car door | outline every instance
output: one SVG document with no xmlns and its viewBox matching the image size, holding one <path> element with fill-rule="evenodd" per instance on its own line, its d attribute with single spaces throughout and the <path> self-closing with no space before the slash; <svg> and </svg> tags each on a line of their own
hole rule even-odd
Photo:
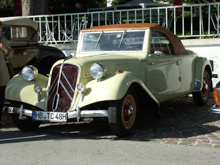
<svg viewBox="0 0 220 165">
<path fill-rule="evenodd" d="M 181 86 L 180 77 L 179 67 L 179 63 L 177 58 L 174 54 L 172 45 L 169 39 L 163 34 L 159 32 L 152 32 L 151 37 L 151 51 L 148 58 L 147 77 L 146 81 L 146 85 L 153 95 L 163 96 L 174 92 L 179 90 Z"/>
<path fill-rule="evenodd" d="M 194 69 L 197 56 L 196 56 L 192 54 L 188 54 L 184 55 L 179 55 L 177 59 L 178 60 L 178 64 L 180 73 L 181 87 L 181 92 L 184 93 L 191 93 L 194 87 L 194 80 L 193 82 L 194 76 Z"/>
</svg>

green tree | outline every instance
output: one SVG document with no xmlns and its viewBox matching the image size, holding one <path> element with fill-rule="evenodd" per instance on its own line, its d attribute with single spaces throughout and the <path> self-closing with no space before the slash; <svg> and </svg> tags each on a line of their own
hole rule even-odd
<svg viewBox="0 0 220 165">
<path fill-rule="evenodd" d="M 14 6 L 14 0 L 0 0 L 0 8 L 11 8 L 11 10 Z"/>
<path fill-rule="evenodd" d="M 112 6 L 113 5 L 123 4 L 130 1 L 132 0 L 113 0 L 112 2 Z"/>
<path fill-rule="evenodd" d="M 77 2 L 81 3 L 82 7 L 82 11 L 85 11 L 86 12 L 88 8 L 93 8 L 106 7 L 107 5 L 107 0 L 88 0 L 90 1 L 86 0 L 49 0 L 49 3 L 54 5 L 55 9 L 56 14 L 57 13 L 61 13 L 62 11 L 61 7 L 62 8 L 69 8 L 75 6 L 75 5 Z"/>
<path fill-rule="evenodd" d="M 13 12 L 14 8 L 14 0 L 0 0 L 0 17 L 11 16 L 15 15 L 14 14 Z"/>
</svg>

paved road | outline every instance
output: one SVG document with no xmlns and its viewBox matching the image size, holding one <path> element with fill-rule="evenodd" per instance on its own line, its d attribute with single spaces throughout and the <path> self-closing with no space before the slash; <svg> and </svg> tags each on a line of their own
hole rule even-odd
<svg viewBox="0 0 220 165">
<path fill-rule="evenodd" d="M 0 164 L 10 164 L 13 162 L 28 164 L 53 164 L 57 162 L 65 164 L 70 164 L 71 160 L 80 164 L 122 164 L 126 162 L 129 164 L 206 164 L 220 164 L 220 116 L 208 113 L 208 110 L 214 103 L 211 99 L 207 106 L 198 107 L 193 103 L 192 98 L 185 97 L 176 99 L 166 102 L 161 105 L 161 111 L 163 116 L 163 120 L 156 120 L 152 117 L 151 108 L 147 112 L 142 109 L 139 122 L 138 127 L 134 135 L 124 138 L 118 138 L 113 135 L 106 123 L 79 123 L 59 124 L 44 124 L 35 132 L 25 133 L 20 131 L 16 128 L 11 123 L 7 115 L 2 116 L 6 123 L 5 127 L 0 129 Z"/>
</svg>

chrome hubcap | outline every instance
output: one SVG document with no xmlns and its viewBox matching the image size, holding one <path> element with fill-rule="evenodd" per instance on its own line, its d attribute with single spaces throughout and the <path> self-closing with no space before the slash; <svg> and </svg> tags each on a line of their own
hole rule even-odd
<svg viewBox="0 0 220 165">
<path fill-rule="evenodd" d="M 131 105 L 128 110 L 128 115 L 131 117 L 133 113 L 133 107 Z"/>
<path fill-rule="evenodd" d="M 136 103 L 134 97 L 131 95 L 127 95 L 124 100 L 122 106 L 121 116 L 122 118 L 122 122 L 125 128 L 129 129 L 134 125 L 136 117 Z"/>
</svg>

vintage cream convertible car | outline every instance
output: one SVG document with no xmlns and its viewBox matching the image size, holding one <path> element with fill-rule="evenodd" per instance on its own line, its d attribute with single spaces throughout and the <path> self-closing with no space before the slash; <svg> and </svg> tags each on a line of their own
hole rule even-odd
<svg viewBox="0 0 220 165">
<path fill-rule="evenodd" d="M 21 130 L 30 130 L 38 128 L 41 122 L 66 122 L 71 120 L 80 121 L 92 121 L 96 119 L 104 118 L 108 119 L 109 124 L 113 133 L 118 136 L 125 136 L 134 132 L 138 119 L 138 115 L 140 108 L 140 104 L 144 102 L 148 105 L 150 104 L 154 105 L 155 116 L 160 116 L 159 109 L 160 103 L 170 99 L 187 95 L 192 93 L 195 103 L 199 105 L 205 105 L 209 98 L 209 94 L 212 89 L 212 67 L 209 61 L 203 57 L 199 57 L 191 51 L 187 51 L 183 46 L 179 38 L 175 36 L 172 32 L 154 23 L 138 23 L 134 24 L 110 25 L 95 27 L 88 29 L 81 30 L 77 48 L 76 55 L 56 62 L 53 66 L 48 77 L 38 73 L 38 69 L 33 66 L 27 66 L 23 68 L 22 73 L 14 76 L 7 85 L 5 97 L 10 102 L 10 106 L 5 106 L 4 112 L 11 113 L 15 125 Z"/>
<path fill-rule="evenodd" d="M 13 68 L 15 73 L 18 73 L 24 66 L 28 65 L 32 65 L 38 67 L 40 73 L 44 74 L 44 75 L 48 74 L 53 63 L 60 59 L 65 58 L 65 56 L 62 51 L 56 48 L 48 46 L 46 46 L 38 44 L 39 39 L 38 32 L 38 23 L 35 22 L 30 19 L 22 17 L 6 17 L 4 18 L 0 18 L 0 20 L 3 24 L 3 34 L 8 40 L 9 45 L 11 46 L 14 51 L 14 56 L 8 59 Z"/>
</svg>

